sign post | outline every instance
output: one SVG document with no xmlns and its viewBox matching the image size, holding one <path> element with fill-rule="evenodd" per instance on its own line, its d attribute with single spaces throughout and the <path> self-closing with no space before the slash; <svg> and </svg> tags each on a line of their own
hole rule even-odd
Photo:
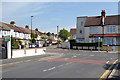
<svg viewBox="0 0 120 80">
<path fill-rule="evenodd" d="M 102 36 L 95 36 L 98 37 L 98 49 L 100 52 L 100 42 L 99 42 Z"/>
</svg>

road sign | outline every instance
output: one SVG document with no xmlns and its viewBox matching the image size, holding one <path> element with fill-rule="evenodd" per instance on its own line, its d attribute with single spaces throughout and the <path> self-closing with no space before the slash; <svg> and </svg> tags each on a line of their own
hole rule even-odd
<svg viewBox="0 0 120 80">
<path fill-rule="evenodd" d="M 95 37 L 103 37 L 99 35 L 97 36 Z"/>
</svg>

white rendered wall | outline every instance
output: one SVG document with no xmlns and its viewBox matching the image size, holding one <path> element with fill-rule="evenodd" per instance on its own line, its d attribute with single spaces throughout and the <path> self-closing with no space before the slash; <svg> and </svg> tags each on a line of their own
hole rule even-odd
<svg viewBox="0 0 120 80">
<path fill-rule="evenodd" d="M 36 48 L 32 49 L 14 49 L 12 52 L 12 58 L 16 58 L 23 57 L 32 56 L 45 54 L 45 52 L 46 48 Z"/>
</svg>

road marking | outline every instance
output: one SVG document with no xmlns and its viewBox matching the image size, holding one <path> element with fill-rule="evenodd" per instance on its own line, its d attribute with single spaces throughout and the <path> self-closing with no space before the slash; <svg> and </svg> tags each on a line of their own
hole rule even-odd
<svg viewBox="0 0 120 80">
<path fill-rule="evenodd" d="M 89 56 L 93 56 L 95 55 L 91 55 Z"/>
<path fill-rule="evenodd" d="M 43 70 L 43 72 L 49 71 L 55 69 L 57 67 L 53 67 L 48 69 Z"/>
<path fill-rule="evenodd" d="M 118 60 L 114 61 L 114 63 L 110 66 L 108 70 L 106 70 L 102 76 L 101 76 L 99 80 L 103 80 L 107 74 L 108 74 L 110 70 L 113 66 L 115 64 L 117 64 L 115 63 L 119 60 L 117 59 Z"/>
<path fill-rule="evenodd" d="M 115 68 L 113 70 L 108 78 L 112 78 L 115 72 L 116 72 L 116 68 L 118 67 L 118 63 Z"/>
<path fill-rule="evenodd" d="M 53 67 L 47 70 L 52 70 L 56 68 L 57 67 Z"/>
<path fill-rule="evenodd" d="M 68 60 L 70 58 L 64 58 L 64 60 Z"/>
<path fill-rule="evenodd" d="M 43 72 L 46 72 L 48 70 L 43 70 Z"/>
</svg>

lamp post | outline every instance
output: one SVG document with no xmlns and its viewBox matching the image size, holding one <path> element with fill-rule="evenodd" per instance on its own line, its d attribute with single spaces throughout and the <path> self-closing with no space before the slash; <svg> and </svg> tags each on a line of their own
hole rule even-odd
<svg viewBox="0 0 120 80">
<path fill-rule="evenodd" d="M 58 42 L 57 46 L 59 49 L 59 42 L 58 44 L 59 36 L 58 38 L 59 33 L 58 35 L 59 27 L 58 25 L 57 28 L 57 44 Z"/>
<path fill-rule="evenodd" d="M 31 16 L 31 44 L 32 42 L 32 17 L 33 17 L 35 16 Z"/>
</svg>

